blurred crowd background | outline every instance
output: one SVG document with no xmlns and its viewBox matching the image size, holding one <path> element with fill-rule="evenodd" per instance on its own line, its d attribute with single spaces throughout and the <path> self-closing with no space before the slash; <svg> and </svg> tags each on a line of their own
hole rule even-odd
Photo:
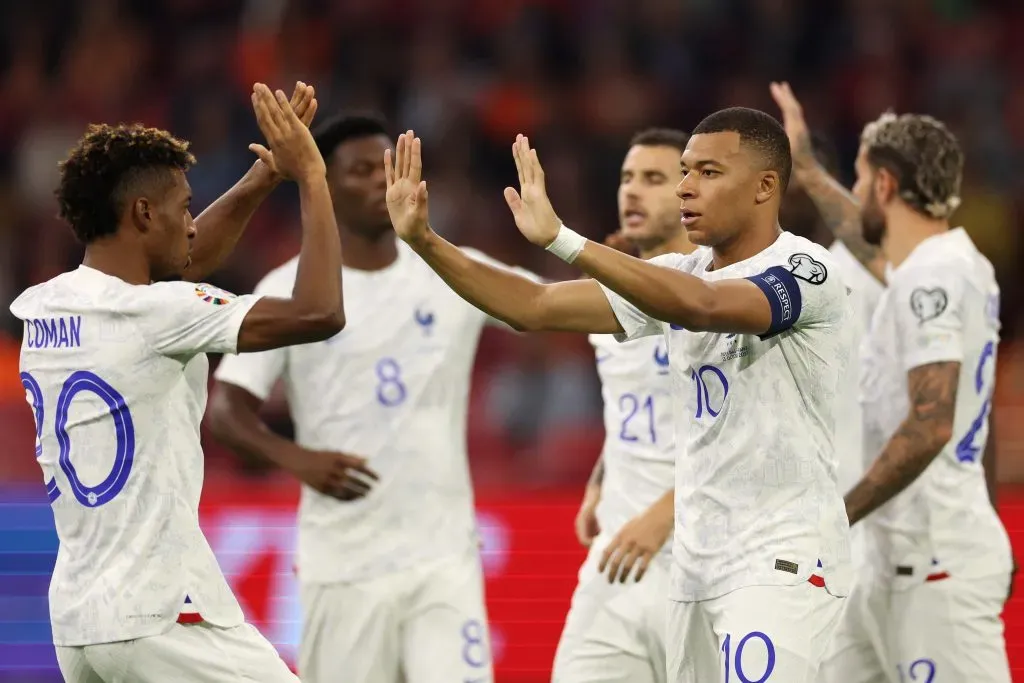
<svg viewBox="0 0 1024 683">
<path fill-rule="evenodd" d="M 39 479 L 31 454 L 32 429 L 16 370 L 20 330 L 5 306 L 21 289 L 76 266 L 81 253 L 70 232 L 55 216 L 56 164 L 89 122 L 141 121 L 189 139 L 199 160 L 189 177 L 199 210 L 231 185 L 253 161 L 246 144 L 259 140 L 247 95 L 256 79 L 289 90 L 297 78 L 316 85 L 322 116 L 345 110 L 373 110 L 385 114 L 397 130 L 413 127 L 424 140 L 434 227 L 451 239 L 557 279 L 576 274 L 518 236 L 500 191 L 516 178 L 509 151 L 516 132 L 528 133 L 539 149 L 555 204 L 566 223 L 596 239 L 616 229 L 615 193 L 620 162 L 631 134 L 652 124 L 688 128 L 719 107 L 744 104 L 776 113 L 766 87 L 772 78 L 791 81 L 811 123 L 834 142 L 841 176 L 849 184 L 860 128 L 886 109 L 928 112 L 947 121 L 958 134 L 968 156 L 962 207 L 956 217 L 996 266 L 1003 291 L 1004 336 L 998 413 L 1024 413 L 1024 370 L 1016 349 L 1024 306 L 1019 265 L 1024 252 L 1024 70 L 1024 5 L 1017 0 L 580 0 L 34 0 L 3 3 L 0 9 L 0 274 L 0 426 L 10 448 L 0 459 L 0 479 Z M 540 486 L 583 481 L 602 439 L 599 392 L 586 339 L 570 335 L 515 336 L 490 330 L 483 339 L 474 385 L 470 451 L 477 480 Z M 261 209 L 230 263 L 213 281 L 232 291 L 248 292 L 268 270 L 296 254 L 299 236 L 296 192 L 284 186 Z M 1002 478 L 1024 477 L 1024 424 L 1010 416 L 1000 427 Z M 209 469 L 215 473 L 271 476 L 257 463 L 243 463 L 210 443 Z M 278 429 L 289 429 L 280 401 L 270 407 Z"/>
</svg>

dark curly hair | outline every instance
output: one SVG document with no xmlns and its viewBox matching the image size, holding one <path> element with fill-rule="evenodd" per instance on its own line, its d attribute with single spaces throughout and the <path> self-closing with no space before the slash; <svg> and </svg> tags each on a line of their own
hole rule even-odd
<svg viewBox="0 0 1024 683">
<path fill-rule="evenodd" d="M 77 238 L 85 244 L 116 233 L 120 214 L 124 209 L 127 190 L 141 180 L 155 180 L 153 173 L 166 178 L 169 170 L 187 171 L 196 161 L 188 149 L 189 143 L 176 138 L 166 131 L 137 124 L 122 125 L 92 124 L 64 161 L 60 162 L 60 183 L 55 193 L 59 207 L 59 216 L 69 223 Z"/>
</svg>

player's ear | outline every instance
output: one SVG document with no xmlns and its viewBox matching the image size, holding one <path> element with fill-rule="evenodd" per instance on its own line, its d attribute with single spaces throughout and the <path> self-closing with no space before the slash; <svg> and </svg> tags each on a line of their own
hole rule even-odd
<svg viewBox="0 0 1024 683">
<path fill-rule="evenodd" d="M 879 168 L 875 174 L 873 185 L 873 189 L 879 204 L 884 205 L 890 202 L 897 196 L 899 191 L 897 179 L 887 168 Z"/>
<path fill-rule="evenodd" d="M 771 201 L 777 195 L 781 192 L 781 186 L 779 176 L 776 171 L 765 171 L 760 176 L 755 199 L 756 203 L 761 204 Z"/>
<path fill-rule="evenodd" d="M 150 228 L 154 220 L 155 208 L 150 200 L 145 197 L 137 197 L 132 204 L 132 221 L 141 232 L 147 232 Z"/>
</svg>

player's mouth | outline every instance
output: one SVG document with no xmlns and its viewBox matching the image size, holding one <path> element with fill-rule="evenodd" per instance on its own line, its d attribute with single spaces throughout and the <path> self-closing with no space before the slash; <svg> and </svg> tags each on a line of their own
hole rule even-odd
<svg viewBox="0 0 1024 683">
<path fill-rule="evenodd" d="M 624 226 L 634 228 L 642 226 L 647 221 L 647 214 L 639 209 L 629 209 L 624 212 L 622 216 L 622 222 Z"/>
<path fill-rule="evenodd" d="M 689 209 L 682 208 L 680 212 L 681 223 L 686 227 L 692 226 L 702 215 Z"/>
</svg>

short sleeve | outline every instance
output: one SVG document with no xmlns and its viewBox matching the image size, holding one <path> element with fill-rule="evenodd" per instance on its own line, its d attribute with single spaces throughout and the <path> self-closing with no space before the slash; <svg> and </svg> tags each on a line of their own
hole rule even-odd
<svg viewBox="0 0 1024 683">
<path fill-rule="evenodd" d="M 851 305 L 847 288 L 825 251 L 819 254 L 798 252 L 789 254 L 784 263 L 772 266 L 760 273 L 746 278 L 760 288 L 766 297 L 771 309 L 771 326 L 760 338 L 766 339 L 793 328 L 808 327 L 836 322 L 842 319 Z"/>
<path fill-rule="evenodd" d="M 238 336 L 243 321 L 248 312 L 261 297 L 257 295 L 238 296 L 204 283 L 175 282 L 171 283 L 156 283 L 135 291 L 144 290 L 144 294 L 131 303 L 133 319 L 149 346 L 159 353 L 167 356 L 194 355 L 200 353 L 234 353 L 237 348 Z"/>
<path fill-rule="evenodd" d="M 267 400 L 277 381 L 284 372 L 287 359 L 287 348 L 278 348 L 261 352 L 224 355 L 214 374 L 216 380 L 234 385 L 244 389 L 261 400 Z"/>
<path fill-rule="evenodd" d="M 623 297 L 602 284 L 601 287 L 624 333 L 614 335 L 616 341 L 623 342 L 663 333 L 663 323 L 649 316 Z M 686 270 L 684 266 L 688 257 L 682 254 L 671 253 L 651 258 L 648 263 L 677 270 Z"/>
<path fill-rule="evenodd" d="M 545 279 L 529 270 L 521 267 L 508 265 L 484 253 L 469 247 L 460 247 L 469 258 L 501 270 L 516 274 L 529 280 L 538 283 L 546 283 Z M 486 318 L 485 324 L 505 329 L 512 330 L 513 328 L 505 323 L 505 322 L 484 314 Z"/>
<path fill-rule="evenodd" d="M 943 268 L 931 267 L 898 272 L 890 283 L 890 301 L 893 309 L 902 365 L 905 371 L 924 365 L 940 362 L 963 360 L 963 317 L 961 307 L 965 280 L 957 273 Z"/>
</svg>

